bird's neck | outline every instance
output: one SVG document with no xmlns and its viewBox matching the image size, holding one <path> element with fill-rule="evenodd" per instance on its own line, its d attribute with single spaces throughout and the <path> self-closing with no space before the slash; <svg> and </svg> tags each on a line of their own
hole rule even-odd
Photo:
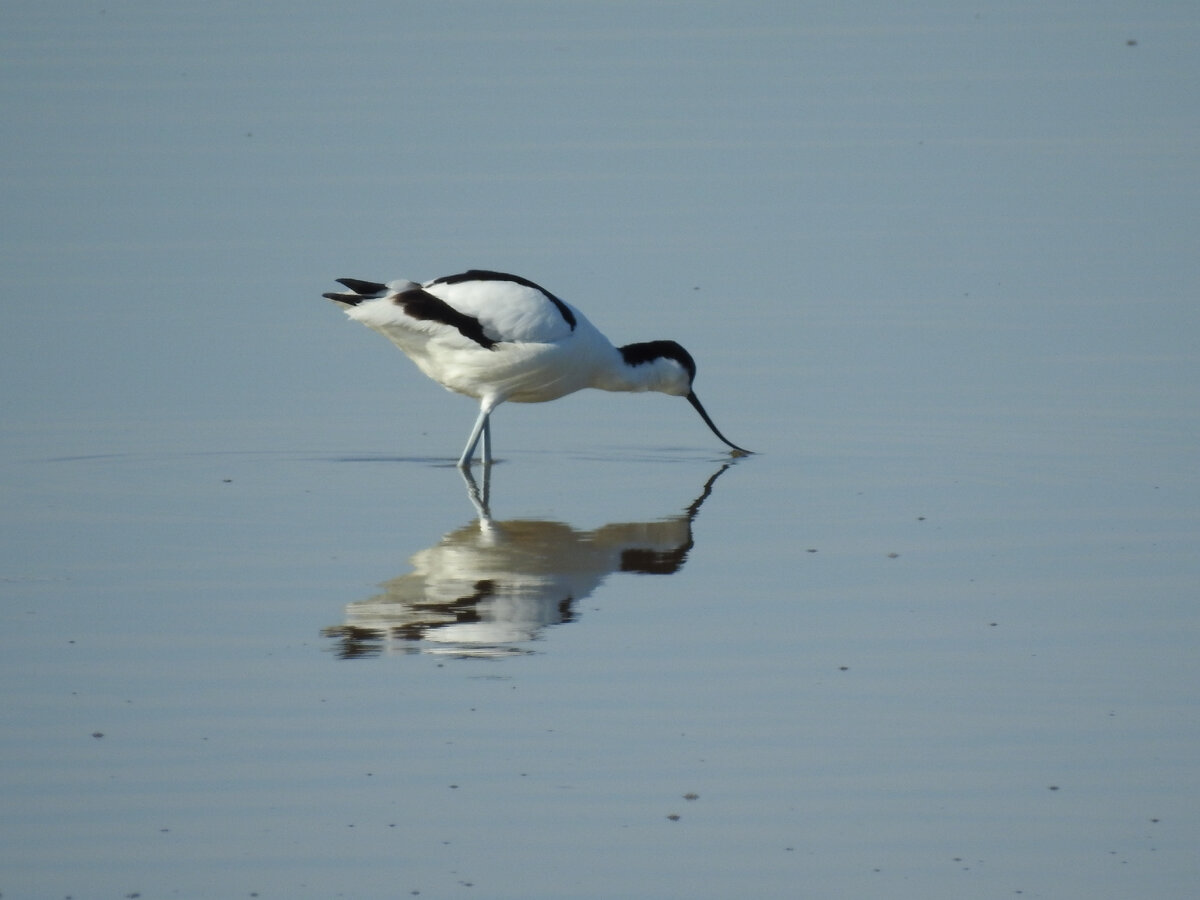
<svg viewBox="0 0 1200 900">
<path fill-rule="evenodd" d="M 683 396 L 688 392 L 682 383 L 680 369 L 668 360 L 658 359 L 634 365 L 628 363 L 619 349 L 613 348 L 605 366 L 598 368 L 592 386 L 603 390 L 618 392 L 637 392 L 654 391 Z"/>
</svg>

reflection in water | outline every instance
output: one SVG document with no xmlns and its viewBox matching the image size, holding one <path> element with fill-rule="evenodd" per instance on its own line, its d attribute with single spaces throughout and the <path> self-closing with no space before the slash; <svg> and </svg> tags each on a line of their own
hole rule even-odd
<svg viewBox="0 0 1200 900">
<path fill-rule="evenodd" d="M 384 649 L 451 653 L 455 655 L 497 657 L 531 652 L 519 645 L 537 638 L 543 626 L 573 621 L 575 604 L 590 594 L 612 571 L 664 575 L 679 571 L 693 545 L 692 523 L 716 480 L 733 463 L 726 463 L 706 481 L 698 497 L 680 514 L 649 522 L 615 523 L 581 532 L 562 522 L 519 519 L 501 522 L 493 520 L 488 505 L 490 467 L 484 467 L 482 491 L 468 471 L 462 472 L 479 517 L 411 557 L 413 571 L 384 583 L 380 594 L 348 605 L 345 624 L 324 629 L 322 635 L 337 640 L 336 652 L 342 659 L 380 654 Z"/>
</svg>

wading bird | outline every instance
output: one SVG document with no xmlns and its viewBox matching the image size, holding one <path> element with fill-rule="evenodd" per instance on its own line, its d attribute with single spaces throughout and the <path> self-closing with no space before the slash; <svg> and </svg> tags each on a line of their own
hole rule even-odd
<svg viewBox="0 0 1200 900">
<path fill-rule="evenodd" d="M 480 400 L 480 411 L 457 466 L 467 468 L 482 437 L 482 463 L 491 464 L 490 414 L 501 402 L 547 402 L 585 388 L 630 392 L 657 391 L 687 399 L 719 439 L 739 454 L 750 453 L 722 436 L 691 388 L 697 370 L 692 356 L 675 341 L 659 340 L 616 347 L 577 310 L 542 287 L 519 276 L 474 269 L 419 284 L 406 280 L 378 283 L 349 278 L 336 279 L 349 290 L 322 295 L 342 306 L 347 316 L 379 332 L 401 349 L 425 374 L 448 389 Z"/>
</svg>

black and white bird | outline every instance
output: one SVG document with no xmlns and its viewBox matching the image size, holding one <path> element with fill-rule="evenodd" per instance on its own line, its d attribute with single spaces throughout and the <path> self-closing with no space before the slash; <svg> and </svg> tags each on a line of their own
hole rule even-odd
<svg viewBox="0 0 1200 900">
<path fill-rule="evenodd" d="M 348 278 L 337 279 L 348 291 L 322 295 L 342 306 L 349 317 L 379 332 L 401 349 L 425 374 L 448 389 L 480 400 L 480 411 L 457 466 L 467 468 L 482 437 L 482 463 L 491 464 L 490 414 L 501 402 L 548 402 L 585 388 L 630 392 L 655 391 L 686 398 L 719 439 L 739 454 L 750 453 L 722 436 L 692 389 L 697 367 L 691 355 L 675 341 L 659 340 L 616 347 L 574 307 L 524 277 L 490 271 L 472 270 L 419 284 L 405 280 L 380 283 Z"/>
</svg>

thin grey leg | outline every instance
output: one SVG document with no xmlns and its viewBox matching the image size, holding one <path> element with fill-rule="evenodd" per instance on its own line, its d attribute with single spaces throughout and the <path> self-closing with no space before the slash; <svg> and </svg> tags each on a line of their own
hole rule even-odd
<svg viewBox="0 0 1200 900">
<path fill-rule="evenodd" d="M 484 434 L 488 426 L 488 418 L 490 414 L 490 408 L 482 407 L 479 414 L 462 455 L 457 464 L 461 468 L 466 468 L 470 466 L 474 452 L 482 434 Z M 485 438 L 485 449 L 489 443 Z"/>
</svg>

